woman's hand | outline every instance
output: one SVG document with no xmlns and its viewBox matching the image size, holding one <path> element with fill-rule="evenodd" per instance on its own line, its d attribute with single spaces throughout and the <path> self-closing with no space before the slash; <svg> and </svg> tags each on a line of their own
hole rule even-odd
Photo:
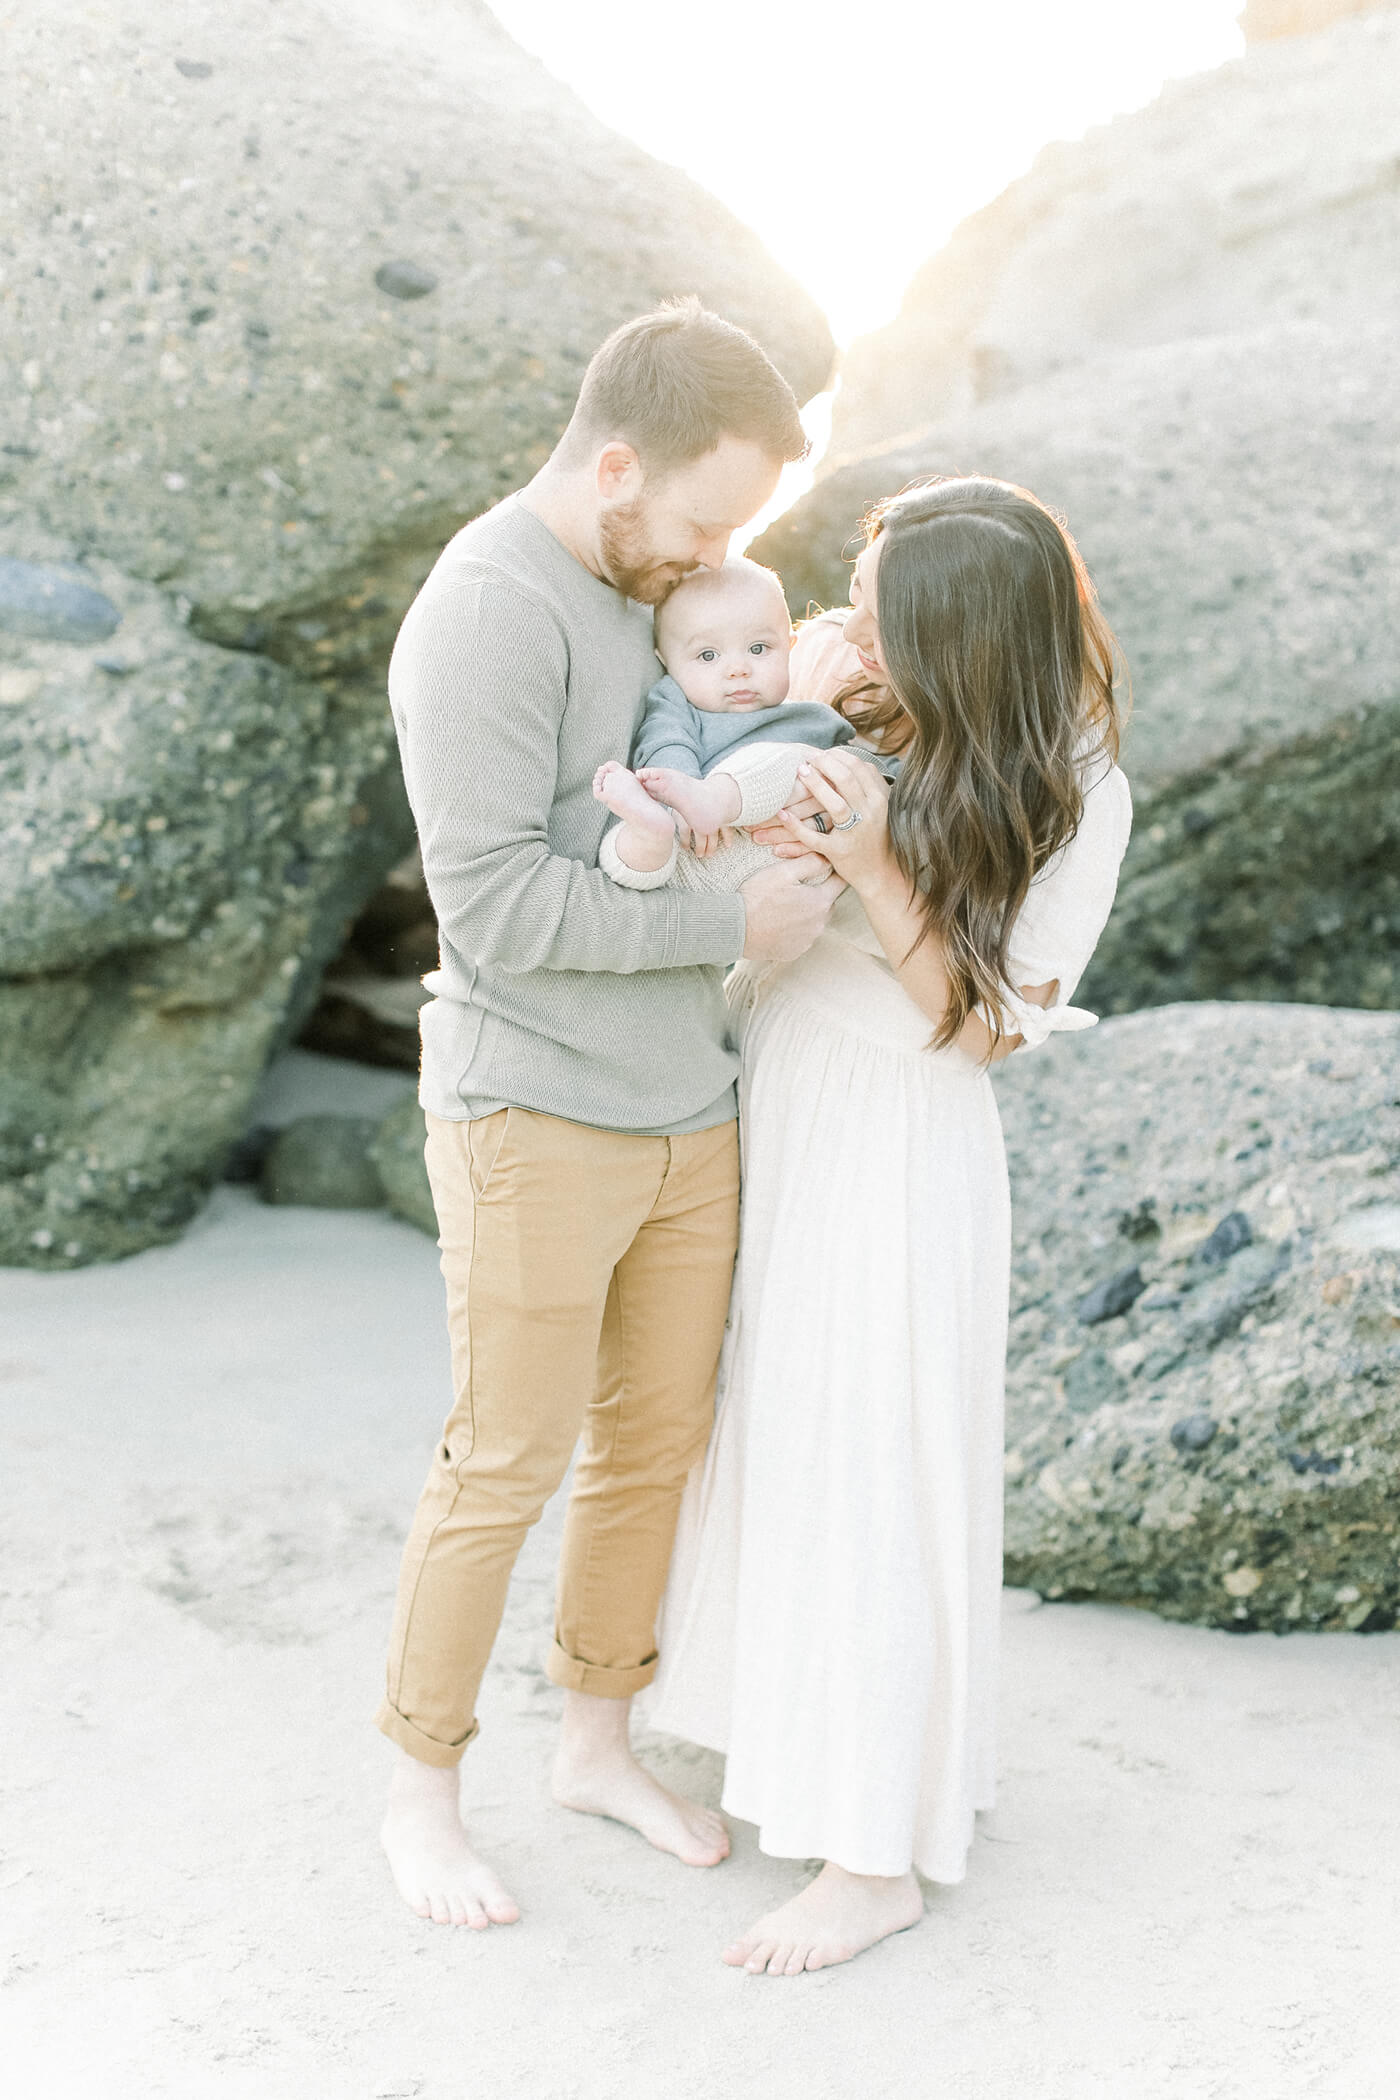
<svg viewBox="0 0 1400 2100">
<path fill-rule="evenodd" d="M 887 817 L 889 786 L 875 767 L 838 749 L 818 755 L 799 769 L 799 779 L 826 818 L 826 828 L 798 816 L 798 803 L 781 813 L 789 838 L 804 850 L 823 855 L 842 878 L 858 891 L 887 881 L 895 866 L 889 843 Z"/>
<path fill-rule="evenodd" d="M 792 859 L 805 856 L 808 850 L 805 846 L 797 844 L 787 823 L 779 817 L 752 828 L 749 835 L 757 844 L 769 848 L 779 859 Z M 804 793 L 789 803 L 787 814 L 800 820 L 807 820 L 825 812 L 815 796 Z"/>
</svg>

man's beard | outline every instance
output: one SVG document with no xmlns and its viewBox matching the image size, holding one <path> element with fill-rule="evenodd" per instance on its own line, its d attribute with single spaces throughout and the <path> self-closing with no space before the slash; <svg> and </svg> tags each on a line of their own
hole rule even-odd
<svg viewBox="0 0 1400 2100">
<path fill-rule="evenodd" d="M 625 508 L 603 513 L 599 528 L 599 549 L 605 579 L 624 596 L 636 602 L 652 606 L 660 604 L 684 577 L 694 572 L 699 563 L 655 562 L 648 547 L 648 524 L 644 502 L 639 498 Z"/>
</svg>

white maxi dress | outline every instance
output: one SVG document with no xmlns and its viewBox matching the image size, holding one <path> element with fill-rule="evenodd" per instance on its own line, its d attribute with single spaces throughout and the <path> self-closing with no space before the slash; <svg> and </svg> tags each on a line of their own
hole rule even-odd
<svg viewBox="0 0 1400 2100">
<path fill-rule="evenodd" d="M 961 1880 L 977 1812 L 993 1805 L 1002 1520 L 1003 1397 L 1011 1222 L 1003 1139 L 988 1073 L 959 1050 L 929 1051 L 930 1023 L 900 988 L 853 893 L 846 893 L 819 941 L 800 961 L 731 980 L 742 1045 L 743 1212 L 735 1288 L 710 1450 L 687 1486 L 661 1628 L 661 1670 L 645 1705 L 650 1725 L 727 1754 L 723 1808 L 758 1827 L 760 1847 L 772 1856 L 828 1859 L 855 1873 Z M 1058 1003 L 1048 1011 L 1005 1000 L 1029 1047 L 1093 1019 L 1068 1005 L 1109 914 L 1132 814 L 1126 780 L 1102 758 L 1092 769 L 1079 833 L 1035 881 L 1010 943 L 1012 985 L 1059 981 Z"/>
</svg>

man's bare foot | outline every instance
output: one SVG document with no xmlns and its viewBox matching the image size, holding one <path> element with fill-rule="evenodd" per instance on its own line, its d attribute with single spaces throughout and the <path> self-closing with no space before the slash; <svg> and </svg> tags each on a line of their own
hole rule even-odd
<svg viewBox="0 0 1400 2100">
<path fill-rule="evenodd" d="M 645 835 L 665 843 L 668 848 L 675 831 L 675 823 L 670 811 L 648 793 L 635 774 L 616 761 L 608 761 L 598 768 L 593 782 L 593 794 L 616 815 Z"/>
<path fill-rule="evenodd" d="M 563 1730 L 553 1772 L 553 1797 L 560 1805 L 576 1811 L 606 1816 L 638 1831 L 650 1844 L 692 1866 L 714 1866 L 728 1857 L 730 1846 L 729 1834 L 721 1816 L 666 1789 L 636 1761 L 627 1734 L 628 1702 L 568 1691 Z"/>
<path fill-rule="evenodd" d="M 923 1916 L 923 1898 L 914 1873 L 895 1878 L 855 1875 L 829 1862 L 800 1895 L 758 1921 L 751 1929 L 723 1952 L 722 1960 L 751 1974 L 790 1976 L 846 1962 L 883 1938 L 917 1924 Z"/>
<path fill-rule="evenodd" d="M 517 1922 L 520 1914 L 516 1903 L 491 1869 L 472 1851 L 460 1818 L 458 1770 L 433 1768 L 401 1751 L 391 1783 L 389 1804 L 380 1837 L 399 1893 L 419 1917 L 441 1924 L 464 1925 L 477 1929 Z"/>
</svg>

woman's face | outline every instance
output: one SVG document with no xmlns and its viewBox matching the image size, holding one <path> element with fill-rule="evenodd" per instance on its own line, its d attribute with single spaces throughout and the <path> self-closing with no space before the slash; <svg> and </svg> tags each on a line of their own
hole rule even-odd
<svg viewBox="0 0 1400 2100">
<path fill-rule="evenodd" d="M 876 571 L 883 540 L 877 537 L 864 549 L 855 566 L 850 585 L 851 610 L 844 625 L 844 639 L 855 647 L 871 683 L 886 686 L 891 682 L 882 654 L 878 625 L 875 614 L 876 594 Z"/>
</svg>

